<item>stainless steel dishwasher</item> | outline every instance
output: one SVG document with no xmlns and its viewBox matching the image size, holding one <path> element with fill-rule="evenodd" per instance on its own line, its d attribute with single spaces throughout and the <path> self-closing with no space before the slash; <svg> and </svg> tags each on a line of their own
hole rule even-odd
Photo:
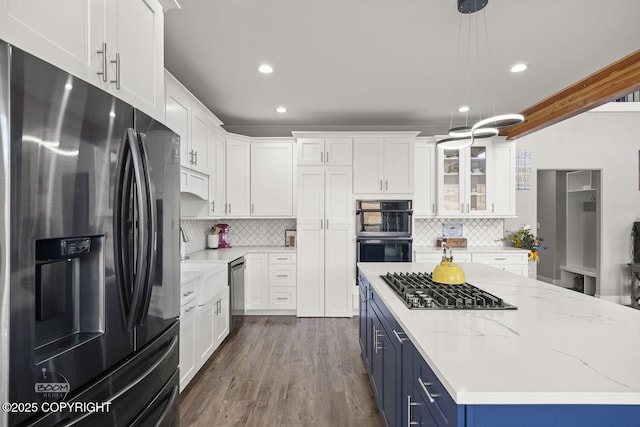
<svg viewBox="0 0 640 427">
<path fill-rule="evenodd" d="M 230 294 L 231 308 L 230 313 L 231 317 L 230 326 L 230 333 L 234 332 L 242 323 L 245 312 L 245 296 L 244 283 L 245 261 L 244 257 L 240 257 L 229 263 L 229 278 Z"/>
</svg>

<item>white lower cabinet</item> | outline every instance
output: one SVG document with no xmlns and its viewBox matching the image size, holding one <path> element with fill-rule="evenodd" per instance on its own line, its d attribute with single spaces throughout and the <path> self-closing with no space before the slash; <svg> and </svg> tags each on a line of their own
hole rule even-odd
<svg viewBox="0 0 640 427">
<path fill-rule="evenodd" d="M 213 309 L 214 313 L 213 332 L 215 347 L 217 348 L 229 334 L 230 330 L 230 292 L 228 287 L 227 287 L 214 297 L 214 305 Z"/>
<path fill-rule="evenodd" d="M 508 252 L 506 251 L 488 252 L 475 252 L 471 249 L 456 252 L 454 247 L 453 252 L 454 263 L 479 263 L 488 265 L 526 277 L 528 277 L 528 268 L 527 251 Z M 441 262 L 442 257 L 442 253 L 433 251 L 423 252 L 416 250 L 414 256 L 414 262 L 427 264 L 429 273 Z"/>
<path fill-rule="evenodd" d="M 416 251 L 414 258 L 414 262 L 419 263 L 426 263 L 429 267 L 427 272 L 432 272 L 435 267 L 441 263 L 442 259 L 442 253 L 436 252 L 428 252 L 430 253 L 418 252 Z M 455 263 L 466 263 L 471 262 L 472 257 L 470 253 L 456 253 L 454 248 L 453 258 Z"/>
<path fill-rule="evenodd" d="M 198 291 L 200 279 L 197 279 L 181 284 L 181 304 L 180 327 L 179 363 L 180 373 L 180 390 L 181 392 L 193 378 L 197 371 L 197 335 L 196 328 L 197 322 L 196 315 L 196 311 L 198 307 Z"/>
<path fill-rule="evenodd" d="M 269 310 L 296 310 L 296 254 L 286 253 L 269 253 L 269 276 L 268 280 L 269 288 Z"/>
<path fill-rule="evenodd" d="M 248 315 L 251 311 L 262 310 L 267 310 L 269 306 L 268 295 L 268 253 L 253 253 L 245 255 L 246 270 L 245 271 L 245 307 Z"/>
<path fill-rule="evenodd" d="M 197 333 L 198 337 L 197 342 L 198 349 L 197 354 L 197 366 L 202 366 L 214 352 L 214 318 L 213 301 L 211 300 L 202 305 L 199 305 L 196 311 Z"/>
<path fill-rule="evenodd" d="M 526 277 L 528 277 L 528 256 L 526 251 L 514 253 L 506 253 L 502 252 L 492 253 L 472 253 L 472 262 L 485 264 Z"/>
<path fill-rule="evenodd" d="M 180 380 L 180 391 L 184 389 L 194 377 L 200 368 L 205 364 L 229 333 L 230 320 L 229 315 L 229 297 L 228 274 L 227 265 L 219 266 L 181 285 L 180 349 L 179 354 Z"/>
<path fill-rule="evenodd" d="M 245 255 L 246 268 L 245 279 L 245 302 L 247 314 L 293 314 L 296 308 L 296 253 L 290 252 L 274 252 L 272 253 L 255 253 Z"/>
</svg>

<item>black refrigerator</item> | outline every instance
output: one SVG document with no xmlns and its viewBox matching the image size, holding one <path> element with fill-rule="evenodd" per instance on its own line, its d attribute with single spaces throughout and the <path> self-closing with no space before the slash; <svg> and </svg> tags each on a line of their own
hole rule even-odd
<svg viewBox="0 0 640 427">
<path fill-rule="evenodd" d="M 1 148 L 0 215 L 3 223 L 0 232 L 0 381 L 0 401 L 13 404 L 0 414 L 0 425 L 174 426 L 178 424 L 179 208 L 179 137 L 168 128 L 111 95 L 12 46 L 0 42 L 0 136 Z"/>
</svg>

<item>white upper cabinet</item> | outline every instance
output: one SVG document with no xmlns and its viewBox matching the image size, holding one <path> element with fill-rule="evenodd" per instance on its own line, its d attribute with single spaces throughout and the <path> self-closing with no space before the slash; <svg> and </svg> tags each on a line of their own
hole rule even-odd
<svg viewBox="0 0 640 427">
<path fill-rule="evenodd" d="M 203 107 L 198 104 L 193 104 L 192 113 L 190 147 L 191 150 L 192 164 L 191 168 L 206 174 L 210 174 L 210 170 L 209 163 L 210 163 L 209 154 L 210 147 L 214 145 L 216 140 L 215 126 L 212 122 L 211 113 Z"/>
<path fill-rule="evenodd" d="M 492 173 L 489 178 L 491 193 L 491 204 L 490 206 L 492 215 L 503 217 L 516 215 L 516 192 L 515 143 L 511 141 L 499 141 L 493 140 L 491 154 L 489 161 Z"/>
<path fill-rule="evenodd" d="M 164 18 L 162 8 L 157 0 L 69 0 L 62 2 L 46 2 L 35 0 L 0 0 L 0 38 L 80 78 L 108 91 L 162 122 L 164 118 L 164 78 L 163 74 L 164 56 Z"/>
<path fill-rule="evenodd" d="M 329 165 L 333 166 L 352 165 L 353 141 L 352 137 L 301 137 L 307 133 L 301 132 L 292 132 L 297 138 L 297 165 Z"/>
<path fill-rule="evenodd" d="M 280 216 L 292 216 L 294 212 L 293 207 L 293 142 L 251 142 L 251 216 L 275 217 Z"/>
<path fill-rule="evenodd" d="M 107 11 L 106 38 L 107 54 L 109 60 L 108 79 L 112 84 L 111 89 L 114 94 L 156 118 L 164 119 L 164 19 L 163 10 L 158 0 L 105 0 L 108 4 Z"/>
<path fill-rule="evenodd" d="M 413 193 L 414 185 L 414 156 L 415 132 L 410 136 L 371 136 L 354 138 L 354 179 L 353 183 L 354 193 L 360 194 L 365 193 L 377 194 L 384 193 L 391 193 L 400 194 Z"/>
<path fill-rule="evenodd" d="M 243 140 L 240 135 L 229 135 L 226 140 L 226 161 L 225 165 L 226 173 L 226 198 L 225 211 L 227 216 L 250 216 L 250 144 L 248 140 Z"/>
<path fill-rule="evenodd" d="M 435 143 L 431 138 L 425 139 L 420 138 L 415 144 L 414 183 L 415 192 L 414 190 L 413 207 L 414 217 L 436 216 L 436 192 Z"/>
<path fill-rule="evenodd" d="M 354 145 L 354 193 L 382 193 L 384 189 L 384 139 L 381 137 L 377 138 L 355 138 Z"/>
<path fill-rule="evenodd" d="M 220 128 L 217 133 L 217 139 L 213 147 L 210 147 L 210 163 L 215 171 L 210 175 L 209 200 L 210 215 L 218 217 L 226 215 L 225 209 L 226 207 L 226 154 L 226 141 L 224 133 Z M 214 182 L 210 182 L 213 178 Z"/>
<path fill-rule="evenodd" d="M 438 171 L 437 175 L 438 185 L 438 216 L 453 216 L 500 217 L 515 215 L 515 151 L 512 143 L 506 142 L 476 141 L 473 146 L 461 149 L 450 149 L 438 148 Z"/>
<path fill-rule="evenodd" d="M 166 90 L 165 94 L 166 100 L 166 124 L 174 131 L 180 135 L 180 162 L 182 167 L 188 168 L 206 175 L 211 174 L 211 160 L 209 150 L 214 148 L 217 138 L 217 131 L 222 123 L 208 110 L 178 81 L 170 73 L 166 72 Z"/>
<path fill-rule="evenodd" d="M 438 176 L 438 215 L 473 216 L 485 216 L 489 213 L 487 199 L 487 175 L 491 173 L 487 169 L 487 159 L 490 146 L 485 142 L 476 141 L 473 146 L 461 149 L 452 149 L 438 148 L 439 161 Z"/>
</svg>

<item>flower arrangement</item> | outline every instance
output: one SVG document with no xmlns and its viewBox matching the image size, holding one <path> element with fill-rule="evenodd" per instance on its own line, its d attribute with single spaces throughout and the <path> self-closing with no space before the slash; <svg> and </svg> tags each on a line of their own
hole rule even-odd
<svg viewBox="0 0 640 427">
<path fill-rule="evenodd" d="M 539 251 L 547 249 L 547 247 L 541 245 L 540 242 L 544 239 L 534 236 L 531 232 L 530 225 L 523 225 L 515 232 L 511 232 L 502 240 L 510 240 L 516 248 L 529 249 L 528 261 L 539 262 Z"/>
</svg>

